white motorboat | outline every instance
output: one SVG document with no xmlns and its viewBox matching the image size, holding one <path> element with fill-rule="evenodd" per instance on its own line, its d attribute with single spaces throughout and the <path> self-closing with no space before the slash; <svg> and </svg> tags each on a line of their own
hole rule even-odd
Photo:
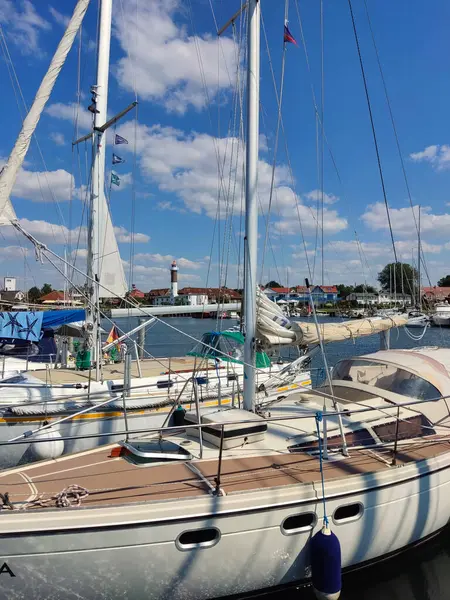
<svg viewBox="0 0 450 600">
<path fill-rule="evenodd" d="M 432 316 L 432 323 L 437 326 L 446 327 L 450 327 L 450 304 L 446 301 L 435 305 L 435 312 Z"/>
<path fill-rule="evenodd" d="M 408 314 L 408 320 L 406 326 L 414 328 L 426 328 L 430 323 L 430 317 L 424 313 L 417 311 L 410 311 Z"/>
<path fill-rule="evenodd" d="M 2 589 L 5 597 L 59 599 L 61 590 L 76 590 L 78 598 L 146 597 L 150 600 L 196 598 L 200 600 L 243 594 L 280 585 L 307 582 L 311 576 L 310 537 L 322 528 L 322 495 L 326 500 L 325 513 L 341 544 L 343 569 L 355 568 L 386 557 L 437 533 L 450 519 L 450 417 L 445 398 L 450 392 L 450 349 L 420 349 L 384 351 L 340 362 L 333 371 L 333 394 L 339 404 L 348 456 L 343 455 L 343 439 L 328 385 L 282 400 L 253 415 L 236 408 L 200 410 L 200 419 L 204 429 L 200 440 L 196 411 L 184 414 L 186 433 L 176 429 L 136 439 L 132 434 L 122 443 L 3 472 L 0 476 L 2 494 L 8 493 L 7 508 L 0 513 L 2 532 L 1 564 L 5 575 Z M 327 426 L 328 460 L 324 460 L 322 489 L 315 415 L 322 409 Z M 322 444 L 325 440 L 321 424 L 319 431 Z"/>
</svg>

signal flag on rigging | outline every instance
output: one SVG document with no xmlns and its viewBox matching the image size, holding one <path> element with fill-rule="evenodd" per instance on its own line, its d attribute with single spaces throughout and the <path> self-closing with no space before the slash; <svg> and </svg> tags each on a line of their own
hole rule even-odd
<svg viewBox="0 0 450 600">
<path fill-rule="evenodd" d="M 120 186 L 120 179 L 118 175 L 114 173 L 111 173 L 111 184 L 113 184 L 117 186 Z"/>
<path fill-rule="evenodd" d="M 127 140 L 121 136 L 117 134 L 115 136 L 115 145 L 126 144 L 128 144 L 128 140 Z"/>
<path fill-rule="evenodd" d="M 112 158 L 112 163 L 113 165 L 118 164 L 124 163 L 125 161 L 125 160 L 113 153 Z"/>
<path fill-rule="evenodd" d="M 292 43 L 298 46 L 298 45 L 295 39 L 289 30 L 287 23 L 284 26 L 284 42 Z"/>
</svg>

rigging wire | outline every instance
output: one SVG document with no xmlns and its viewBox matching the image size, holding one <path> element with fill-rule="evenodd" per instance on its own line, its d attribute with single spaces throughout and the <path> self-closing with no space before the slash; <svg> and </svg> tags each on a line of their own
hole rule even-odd
<svg viewBox="0 0 450 600">
<path fill-rule="evenodd" d="M 288 168 L 289 172 L 296 211 L 305 255 L 308 272 L 309 276 L 312 281 L 310 264 L 306 246 L 306 241 L 305 239 L 302 221 L 300 213 L 298 200 L 294 190 L 295 186 L 295 180 L 289 153 L 283 118 L 281 117 L 280 121 L 281 123 L 281 128 L 285 143 L 285 151 L 288 164 Z M 261 12 L 261 23 L 268 55 L 268 59 L 276 101 L 279 103 L 278 93 L 271 55 L 264 21 L 262 11 Z M 313 217 L 315 221 L 314 214 Z"/>
<path fill-rule="evenodd" d="M 398 132 L 389 95 L 386 81 L 383 70 L 371 20 L 367 4 L 367 0 L 364 0 L 364 5 L 371 37 L 375 52 L 377 64 L 382 82 L 387 104 L 397 149 L 401 165 L 404 180 L 412 213 L 417 235 L 419 238 L 419 229 L 414 207 L 408 178 L 399 139 Z M 430 287 L 432 285 L 425 261 L 425 257 L 421 247 L 419 251 L 424 269 L 428 279 Z"/>
<path fill-rule="evenodd" d="M 368 109 L 376 155 L 382 190 L 389 228 L 394 257 L 396 265 L 398 264 L 398 260 L 392 226 L 388 201 L 386 191 L 383 172 L 374 121 L 368 87 L 360 47 L 352 5 L 352 0 L 348 0 L 348 2 L 357 51 L 360 65 Z"/>
<path fill-rule="evenodd" d="M 324 128 L 324 97 L 325 91 L 324 68 L 324 19 L 323 0 L 320 0 L 320 28 L 321 50 L 321 121 L 322 125 L 321 130 L 320 159 L 320 179 L 321 201 L 321 285 L 325 285 L 324 276 L 324 198 L 324 134 L 323 136 Z"/>
<path fill-rule="evenodd" d="M 271 174 L 271 178 L 269 196 L 269 200 L 267 212 L 267 218 L 265 236 L 262 255 L 261 268 L 261 278 L 263 277 L 265 256 L 269 234 L 270 220 L 274 188 L 278 146 L 282 112 L 282 106 L 284 86 L 285 67 L 286 59 L 286 44 L 283 39 L 280 84 L 280 88 L 278 96 L 277 125 L 276 123 L 275 139 L 273 151 L 273 156 Z M 289 2 L 289 0 L 285 0 L 285 21 L 287 21 Z"/>
</svg>

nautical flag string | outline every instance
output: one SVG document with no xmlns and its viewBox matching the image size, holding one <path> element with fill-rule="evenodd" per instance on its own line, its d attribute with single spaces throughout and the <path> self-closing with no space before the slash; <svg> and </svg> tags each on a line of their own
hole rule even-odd
<svg viewBox="0 0 450 600">
<path fill-rule="evenodd" d="M 295 39 L 292 35 L 288 27 L 287 21 L 284 26 L 284 42 L 287 43 L 293 43 L 293 44 L 298 46 L 297 42 Z"/>
<path fill-rule="evenodd" d="M 115 136 L 115 145 L 126 144 L 128 144 L 128 140 L 127 140 L 121 136 L 117 134 Z"/>
<path fill-rule="evenodd" d="M 120 179 L 118 175 L 114 173 L 111 173 L 111 184 L 113 184 L 117 186 L 120 186 Z"/>
<path fill-rule="evenodd" d="M 113 153 L 112 158 L 112 163 L 113 165 L 118 164 L 124 163 L 126 161 L 117 155 Z"/>
</svg>

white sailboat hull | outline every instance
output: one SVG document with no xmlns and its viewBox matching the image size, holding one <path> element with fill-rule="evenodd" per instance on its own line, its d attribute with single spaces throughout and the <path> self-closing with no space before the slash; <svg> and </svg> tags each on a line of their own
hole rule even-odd
<svg viewBox="0 0 450 600">
<path fill-rule="evenodd" d="M 57 421 L 86 407 L 89 400 L 86 390 L 81 390 L 77 400 L 72 400 L 74 393 L 73 388 L 23 388 L 19 387 L 1 389 L 3 394 L 0 398 L 0 442 L 6 442 L 53 421 Z M 120 395 L 120 391 L 114 393 L 112 386 L 123 382 L 92 382 L 91 393 L 96 395 L 92 402 L 93 410 L 51 428 L 51 432 L 56 432 L 63 437 L 78 436 L 95 436 L 82 439 L 65 440 L 59 455 L 87 450 L 123 439 L 126 428 L 123 416 L 123 401 L 119 398 L 109 405 L 95 409 L 95 403 L 102 403 L 110 397 Z M 144 430 L 161 427 L 179 398 L 188 410 L 193 407 L 192 386 L 182 392 L 185 385 L 185 378 L 178 379 L 173 375 L 171 380 L 177 383 L 169 390 L 159 390 L 155 387 L 156 379 L 161 381 L 169 377 L 133 379 L 132 386 L 137 388 L 127 400 L 128 428 L 132 430 Z M 311 387 L 311 374 L 307 371 L 295 374 L 284 382 L 280 380 L 280 386 L 257 394 L 257 402 L 284 397 L 301 389 Z M 0 447 L 0 468 L 8 468 L 43 457 L 35 454 L 31 443 Z M 236 382 L 227 382 L 228 374 L 221 374 L 220 396 L 222 404 L 228 406 L 242 402 L 242 389 L 239 394 Z M 219 387 L 217 383 L 199 387 L 199 401 L 202 406 L 218 406 Z M 277 370 L 268 370 L 257 375 L 258 386 L 272 378 Z M 199 372 L 198 376 L 208 376 L 206 372 Z M 8 408 L 8 404 L 16 404 L 12 410 Z"/>
<path fill-rule="evenodd" d="M 409 318 L 406 325 L 409 328 L 414 327 L 420 328 L 424 328 L 428 326 L 429 322 L 429 320 L 427 316 L 422 316 L 418 317 L 415 317 Z"/>
<path fill-rule="evenodd" d="M 432 321 L 434 325 L 444 327 L 450 327 L 450 313 L 446 314 L 434 314 L 432 317 Z"/>
<path fill-rule="evenodd" d="M 322 508 L 312 485 L 293 485 L 286 488 L 227 495 L 223 497 L 99 508 L 19 512 L 1 511 L 2 539 L 0 563 L 7 566 L 13 576 L 2 567 L 2 597 L 28 600 L 41 599 L 54 600 L 124 598 L 145 598 L 149 600 L 204 600 L 305 581 L 310 576 L 308 545 L 311 535 L 320 529 Z M 340 540 L 343 568 L 353 567 L 387 556 L 437 532 L 448 523 L 450 515 L 450 453 L 421 463 L 392 469 L 380 475 L 364 475 L 345 481 L 327 482 L 327 510 L 332 528 Z M 177 537 L 186 530 L 216 527 L 220 533 L 219 541 L 211 547 L 180 549 Z M 317 523 L 313 529 L 285 536 L 280 527 L 286 517 L 309 512 L 317 514 Z M 360 502 L 363 509 L 362 516 L 335 524 L 332 513 L 340 506 Z"/>
</svg>

